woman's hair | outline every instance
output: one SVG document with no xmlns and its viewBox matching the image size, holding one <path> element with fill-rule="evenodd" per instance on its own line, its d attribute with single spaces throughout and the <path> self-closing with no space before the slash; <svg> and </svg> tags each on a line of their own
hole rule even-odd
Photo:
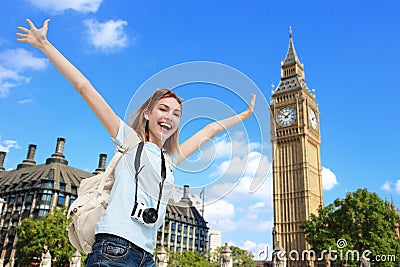
<svg viewBox="0 0 400 267">
<path fill-rule="evenodd" d="M 149 141 L 149 137 L 148 120 L 146 120 L 144 114 L 147 109 L 150 113 L 160 99 L 171 97 L 175 98 L 179 104 L 182 104 L 182 99 L 174 92 L 169 89 L 157 89 L 152 96 L 145 101 L 140 107 L 140 108 L 130 115 L 129 120 L 131 122 L 136 115 L 136 117 L 131 125 L 134 131 L 138 134 L 142 141 Z M 168 153 L 177 153 L 178 149 L 178 128 L 174 134 L 167 139 L 162 147 L 167 150 Z"/>
</svg>

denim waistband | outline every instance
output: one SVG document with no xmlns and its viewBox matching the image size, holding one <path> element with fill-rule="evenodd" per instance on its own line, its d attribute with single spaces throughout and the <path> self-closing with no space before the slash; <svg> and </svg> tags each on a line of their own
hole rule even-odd
<svg viewBox="0 0 400 267">
<path fill-rule="evenodd" d="M 122 244 L 136 248 L 136 249 L 146 253 L 148 252 L 126 239 L 112 234 L 104 233 L 100 233 L 95 235 L 95 241 L 106 240 L 121 242 Z"/>
</svg>

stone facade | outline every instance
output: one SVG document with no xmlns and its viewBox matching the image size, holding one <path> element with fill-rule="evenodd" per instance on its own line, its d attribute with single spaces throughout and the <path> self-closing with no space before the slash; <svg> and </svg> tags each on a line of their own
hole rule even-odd
<svg viewBox="0 0 400 267">
<path fill-rule="evenodd" d="M 15 258 L 17 240 L 16 235 L 16 226 L 20 225 L 22 220 L 27 217 L 40 218 L 51 211 L 55 207 L 68 207 L 77 198 L 77 191 L 82 180 L 105 170 L 107 154 L 100 154 L 98 166 L 93 173 L 88 172 L 69 166 L 63 152 L 66 140 L 58 137 L 55 153 L 47 159 L 45 164 L 36 165 L 35 159 L 36 145 L 29 145 L 27 156 L 18 166 L 15 170 L 5 171 L 4 164 L 6 153 L 0 151 L 0 196 L 2 208 L 0 215 L 0 259 L 6 265 L 12 266 Z M 186 192 L 180 202 L 176 203 L 172 201 L 168 204 L 165 222 L 159 231 L 157 243 L 159 246 L 163 245 L 174 251 L 180 252 L 186 250 L 205 252 L 207 247 L 207 224 L 195 207 L 192 206 L 188 193 L 188 186 Z"/>
<path fill-rule="evenodd" d="M 157 247 L 163 247 L 167 248 L 172 252 L 183 252 L 187 250 L 200 252 L 205 254 L 208 247 L 208 242 L 207 238 L 208 234 L 208 228 L 207 223 L 195 207 L 189 197 L 189 186 L 185 185 L 183 196 L 179 202 L 175 202 L 171 199 L 167 207 L 166 216 L 163 225 L 159 228 L 157 236 Z"/>
<path fill-rule="evenodd" d="M 300 227 L 301 222 L 307 221 L 312 213 L 316 213 L 319 206 L 323 204 L 321 159 L 320 161 L 320 149 L 321 143 L 320 139 L 319 114 L 316 98 L 313 92 L 309 90 L 305 81 L 304 67 L 300 62 L 295 51 L 291 31 L 290 34 L 289 48 L 285 59 L 281 67 L 281 79 L 279 84 L 273 92 L 270 106 L 271 116 L 271 140 L 273 148 L 273 193 L 274 223 L 273 244 L 275 249 L 279 241 L 280 246 L 288 253 L 293 250 L 300 252 L 310 249 L 303 232 Z M 312 262 L 299 261 L 287 262 L 288 266 L 311 266 Z"/>
</svg>

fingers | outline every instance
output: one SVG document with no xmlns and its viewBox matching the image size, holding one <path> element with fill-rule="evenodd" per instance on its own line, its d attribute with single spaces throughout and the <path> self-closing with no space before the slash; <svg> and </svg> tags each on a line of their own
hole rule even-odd
<svg viewBox="0 0 400 267">
<path fill-rule="evenodd" d="M 256 95 L 255 94 L 251 94 L 250 108 L 253 109 L 255 105 Z"/>
<path fill-rule="evenodd" d="M 47 31 L 48 28 L 48 25 L 51 20 L 50 19 L 46 19 L 43 24 L 43 29 L 44 27 Z"/>
<path fill-rule="evenodd" d="M 16 33 L 16 37 L 17 36 L 21 38 L 17 38 L 17 41 L 22 42 L 26 42 L 26 34 L 18 33 Z"/>
<path fill-rule="evenodd" d="M 251 102 L 255 102 L 256 98 L 256 95 L 255 94 L 251 94 Z"/>
<path fill-rule="evenodd" d="M 24 27 L 20 27 L 20 26 L 16 28 L 21 31 L 28 33 L 26 32 L 30 31 Z"/>
<path fill-rule="evenodd" d="M 26 34 L 18 33 L 16 33 L 16 36 L 23 38 L 26 38 Z"/>
<path fill-rule="evenodd" d="M 30 27 L 32 29 L 36 29 L 35 25 L 33 23 L 30 19 L 27 18 L 26 21 Z"/>
</svg>

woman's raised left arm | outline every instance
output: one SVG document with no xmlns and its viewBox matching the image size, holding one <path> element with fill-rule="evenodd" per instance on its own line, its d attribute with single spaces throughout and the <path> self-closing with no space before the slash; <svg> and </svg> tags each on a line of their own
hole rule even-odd
<svg viewBox="0 0 400 267">
<path fill-rule="evenodd" d="M 207 125 L 192 136 L 184 142 L 179 146 L 179 152 L 177 164 L 179 164 L 201 147 L 204 144 L 216 135 L 221 132 L 231 127 L 240 122 L 248 119 L 252 115 L 254 108 L 256 98 L 256 94 L 251 94 L 251 100 L 249 106 L 246 110 L 241 113 L 228 118 L 213 122 Z"/>
</svg>

